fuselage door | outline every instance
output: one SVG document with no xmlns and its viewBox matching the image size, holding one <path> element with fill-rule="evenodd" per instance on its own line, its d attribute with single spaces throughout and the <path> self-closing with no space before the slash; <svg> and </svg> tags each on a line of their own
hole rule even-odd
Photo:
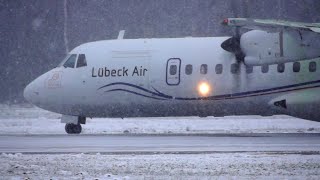
<svg viewBox="0 0 320 180">
<path fill-rule="evenodd" d="M 166 72 L 166 83 L 169 85 L 179 85 L 180 81 L 180 74 L 181 60 L 178 58 L 172 58 L 167 61 Z"/>
</svg>

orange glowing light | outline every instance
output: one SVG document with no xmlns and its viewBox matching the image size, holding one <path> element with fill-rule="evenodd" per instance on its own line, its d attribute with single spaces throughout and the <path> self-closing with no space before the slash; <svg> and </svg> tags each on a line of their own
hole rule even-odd
<svg viewBox="0 0 320 180">
<path fill-rule="evenodd" d="M 210 87 L 208 83 L 204 82 L 203 82 L 201 83 L 200 83 L 198 87 L 198 91 L 200 95 L 205 96 L 209 94 L 211 88 Z"/>
</svg>

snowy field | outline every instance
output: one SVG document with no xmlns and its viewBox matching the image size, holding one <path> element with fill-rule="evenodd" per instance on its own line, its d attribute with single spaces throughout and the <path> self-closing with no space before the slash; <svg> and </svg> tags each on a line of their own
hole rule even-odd
<svg viewBox="0 0 320 180">
<path fill-rule="evenodd" d="M 264 117 L 258 116 L 239 116 L 217 117 L 208 117 L 204 118 L 194 117 L 176 117 L 154 118 L 127 118 L 123 119 L 117 118 L 98 118 L 88 119 L 86 125 L 83 125 L 83 134 L 142 134 L 204 134 L 227 133 L 320 133 L 320 123 L 291 117 L 283 115 L 279 115 L 277 116 Z M 65 134 L 64 128 L 64 124 L 60 123 L 60 119 L 61 115 L 53 113 L 28 105 L 2 105 L 0 107 L 0 134 Z"/>
<path fill-rule="evenodd" d="M 320 155 L 270 154 L 246 153 L 227 154 L 229 153 L 219 153 L 217 154 L 198 154 L 194 155 L 190 154 L 186 155 L 165 154 L 147 155 L 117 155 L 83 154 L 49 155 L 39 154 L 33 155 L 11 154 L 4 154 L 0 155 L 0 169 L 1 179 L 98 179 L 179 179 L 183 180 L 188 179 L 319 179 L 320 175 Z"/>
<path fill-rule="evenodd" d="M 320 155 L 299 153 L 295 154 L 259 153 L 251 153 L 177 154 L 124 154 L 120 155 L 94 154 L 4 154 L 0 154 L 0 179 L 127 179 L 320 179 Z M 100 118 L 88 119 L 87 124 L 83 126 L 83 134 L 193 134 L 236 133 L 320 133 L 320 123 L 295 118 L 282 115 L 269 117 L 251 116 L 234 116 L 219 118 L 212 117 L 202 118 L 197 117 L 151 118 Z M 6 135 L 23 134 L 27 135 L 34 134 L 65 134 L 64 125 L 59 122 L 60 115 L 39 109 L 30 105 L 0 105 L 0 135 Z"/>
</svg>

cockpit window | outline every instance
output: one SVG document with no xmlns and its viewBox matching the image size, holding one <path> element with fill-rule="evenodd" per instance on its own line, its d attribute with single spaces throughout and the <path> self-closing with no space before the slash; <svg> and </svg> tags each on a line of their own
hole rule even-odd
<svg viewBox="0 0 320 180">
<path fill-rule="evenodd" d="M 76 54 L 72 54 L 64 64 L 63 66 L 67 68 L 67 67 L 72 68 L 74 68 L 76 60 L 77 55 Z"/>
<path fill-rule="evenodd" d="M 63 65 L 68 59 L 71 55 L 72 54 L 67 54 L 67 56 L 59 63 L 58 67 L 64 66 Z"/>
<path fill-rule="evenodd" d="M 85 54 L 79 54 L 77 64 L 77 68 L 87 66 L 87 64 Z"/>
</svg>

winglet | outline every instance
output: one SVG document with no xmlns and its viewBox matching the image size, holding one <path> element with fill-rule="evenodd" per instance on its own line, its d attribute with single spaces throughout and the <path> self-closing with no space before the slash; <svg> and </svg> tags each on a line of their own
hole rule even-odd
<svg viewBox="0 0 320 180">
<path fill-rule="evenodd" d="M 125 30 L 120 30 L 118 36 L 117 40 L 118 38 L 118 40 L 123 39 L 125 34 Z"/>
</svg>

